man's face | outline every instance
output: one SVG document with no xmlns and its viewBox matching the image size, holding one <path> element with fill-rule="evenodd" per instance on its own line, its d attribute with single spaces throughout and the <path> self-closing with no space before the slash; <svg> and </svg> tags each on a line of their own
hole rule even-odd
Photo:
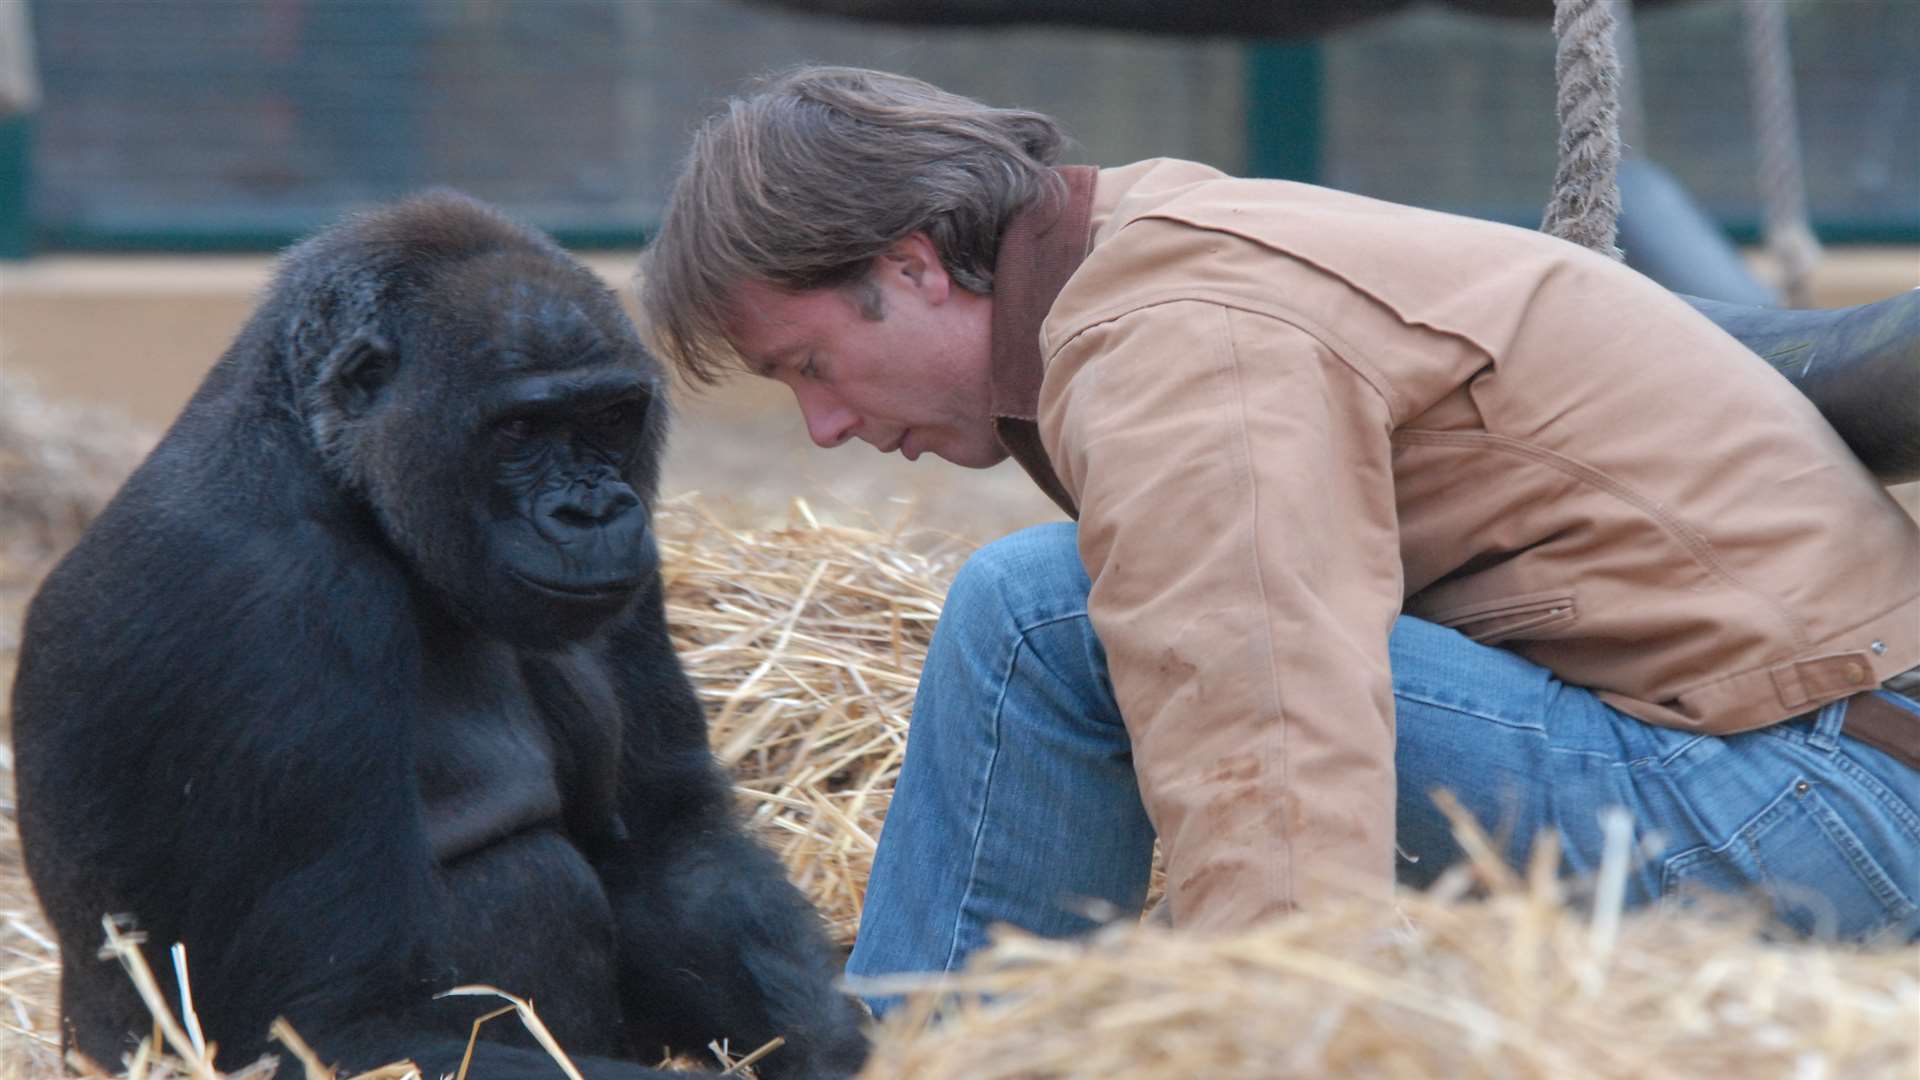
<svg viewBox="0 0 1920 1080">
<path fill-rule="evenodd" d="M 886 454 L 897 450 L 911 461 L 929 451 L 961 466 L 985 468 L 1007 456 L 992 428 L 991 404 L 990 300 L 953 285 L 924 234 L 913 234 L 875 262 L 867 284 L 857 288 L 789 292 L 754 282 L 741 286 L 734 295 L 728 337 L 757 372 L 785 384 L 795 396 L 813 441 L 829 449 L 856 437 Z"/>
</svg>

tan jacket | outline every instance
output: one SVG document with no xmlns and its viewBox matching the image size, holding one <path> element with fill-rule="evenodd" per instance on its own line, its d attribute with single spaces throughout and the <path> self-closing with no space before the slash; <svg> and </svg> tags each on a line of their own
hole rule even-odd
<svg viewBox="0 0 1920 1080">
<path fill-rule="evenodd" d="M 1181 926 L 1226 929 L 1339 890 L 1384 893 L 1393 879 L 1393 710 L 1386 639 L 1401 610 L 1505 646 L 1647 722 L 1722 734 L 1770 725 L 1920 664 L 1920 534 L 1796 389 L 1682 301 L 1624 266 L 1538 233 L 1287 182 L 1236 180 L 1191 162 L 1151 161 L 1117 169 L 1077 177 L 1092 243 L 1079 265 L 1076 207 L 1002 251 L 995 297 L 1052 257 L 1069 273 L 1038 329 L 1037 443 L 1021 460 L 1079 516 L 1081 553 L 1093 581 L 1090 610 L 1133 743 L 1144 801 L 1164 843 L 1174 917 Z M 1009 445 L 1019 450 L 1023 390 L 996 298 L 996 370 Z"/>
</svg>

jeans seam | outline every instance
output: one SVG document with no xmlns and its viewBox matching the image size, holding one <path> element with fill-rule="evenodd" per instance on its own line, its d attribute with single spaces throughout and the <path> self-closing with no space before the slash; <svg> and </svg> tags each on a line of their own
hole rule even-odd
<svg viewBox="0 0 1920 1080">
<path fill-rule="evenodd" d="M 1630 767 L 1643 765 L 1649 763 L 1656 763 L 1663 768 L 1669 767 L 1701 742 L 1711 736 L 1697 734 L 1683 742 L 1677 747 L 1664 754 L 1648 756 L 1636 759 L 1627 763 Z"/>
<path fill-rule="evenodd" d="M 1634 762 L 1620 762 L 1603 751 L 1578 747 L 1556 746 L 1548 742 L 1544 749 L 1546 754 L 1556 758 L 1582 758 L 1597 762 L 1610 768 L 1630 767 Z"/>
<path fill-rule="evenodd" d="M 1084 609 L 1076 612 L 1043 618 L 1030 624 L 1016 623 L 1016 633 L 1020 639 L 1020 644 L 1024 645 L 1026 637 L 1033 632 L 1064 622 L 1088 618 L 1088 614 Z M 1015 653 L 1017 659 L 1018 648 Z"/>
<path fill-rule="evenodd" d="M 1519 721 L 1470 709 L 1457 702 L 1439 699 L 1432 696 L 1396 686 L 1393 691 L 1395 697 L 1460 715 L 1492 723 L 1515 730 L 1546 733 L 1545 725 Z"/>
<path fill-rule="evenodd" d="M 1014 642 L 991 713 L 992 744 L 981 788 L 980 807 L 969 849 L 966 884 L 956 908 L 955 917 L 949 935 L 949 952 L 943 963 L 943 970 L 952 970 L 960 949 L 960 932 L 971 906 L 976 884 L 980 880 L 979 863 L 982 845 L 986 834 L 993 786 L 1003 741 L 1001 733 L 1006 699 L 1020 655 L 1027 648 L 1026 631 L 1022 630 Z"/>
</svg>

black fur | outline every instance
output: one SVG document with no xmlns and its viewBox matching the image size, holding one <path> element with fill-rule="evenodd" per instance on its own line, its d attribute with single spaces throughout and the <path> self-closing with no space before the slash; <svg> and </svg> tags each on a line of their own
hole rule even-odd
<svg viewBox="0 0 1920 1080">
<path fill-rule="evenodd" d="M 29 610 L 13 702 L 20 827 L 28 869 L 63 946 L 62 1010 L 71 1046 L 112 1068 L 151 1024 L 122 971 L 97 959 L 103 914 L 129 914 L 149 939 L 148 960 L 169 984 L 168 944 L 186 942 L 198 1015 L 229 1070 L 266 1051 L 269 1021 L 284 1014 L 327 1060 L 353 1072 L 410 1056 L 432 1077 L 456 1068 L 471 1018 L 498 1002 L 432 995 L 462 983 L 488 983 L 527 997 L 589 1077 L 643 1077 L 663 1047 L 696 1052 L 721 1037 L 742 1053 L 779 1034 L 788 1042 L 762 1065 L 768 1076 L 851 1074 L 866 1054 L 855 1004 L 831 988 L 830 951 L 810 907 L 732 817 L 730 787 L 710 755 L 703 715 L 668 643 L 649 518 L 666 418 L 658 371 L 608 290 L 548 240 L 459 195 L 436 193 L 352 219 L 291 250 L 261 306 L 153 453 L 42 587 Z M 554 1066 L 510 1018 L 488 1024 L 474 1067 L 480 1077 L 555 1076 Z"/>
</svg>

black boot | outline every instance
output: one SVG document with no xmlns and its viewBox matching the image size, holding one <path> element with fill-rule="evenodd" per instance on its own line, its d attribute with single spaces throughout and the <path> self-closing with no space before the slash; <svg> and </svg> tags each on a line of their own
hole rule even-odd
<svg viewBox="0 0 1920 1080">
<path fill-rule="evenodd" d="M 1920 288 L 1871 304 L 1839 309 L 1799 310 L 1748 306 L 1683 296 L 1689 303 L 1780 371 L 1814 403 L 1863 463 L 1883 482 L 1891 484 L 1920 480 Z"/>
</svg>

